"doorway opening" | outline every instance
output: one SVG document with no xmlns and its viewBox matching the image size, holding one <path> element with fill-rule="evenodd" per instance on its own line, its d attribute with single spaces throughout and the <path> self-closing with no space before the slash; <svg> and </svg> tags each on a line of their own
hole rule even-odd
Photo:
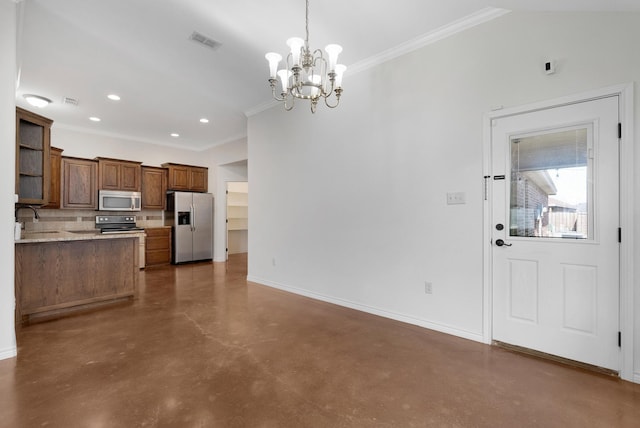
<svg viewBox="0 0 640 428">
<path fill-rule="evenodd" d="M 247 254 L 248 250 L 248 182 L 227 182 L 226 197 L 226 204 L 227 220 L 226 218 L 227 232 L 226 257 L 228 261 L 229 255 L 242 254 Z"/>
</svg>

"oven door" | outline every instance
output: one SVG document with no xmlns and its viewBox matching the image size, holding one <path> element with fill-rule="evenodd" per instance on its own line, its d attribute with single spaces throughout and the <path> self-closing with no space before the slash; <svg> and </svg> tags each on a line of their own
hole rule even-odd
<svg viewBox="0 0 640 428">
<path fill-rule="evenodd" d="M 99 210 L 104 211 L 141 211 L 141 192 L 139 192 L 99 190 Z"/>
</svg>

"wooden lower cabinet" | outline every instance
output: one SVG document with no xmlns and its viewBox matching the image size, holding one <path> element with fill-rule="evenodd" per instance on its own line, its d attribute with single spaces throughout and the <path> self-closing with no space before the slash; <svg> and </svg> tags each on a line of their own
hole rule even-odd
<svg viewBox="0 0 640 428">
<path fill-rule="evenodd" d="M 15 271 L 16 319 L 17 325 L 28 322 L 33 318 L 56 315 L 93 305 L 136 296 L 138 288 L 138 274 L 139 243 L 137 238 L 115 238 L 111 239 L 95 239 L 15 244 Z"/>
<path fill-rule="evenodd" d="M 159 228 L 145 228 L 146 237 L 145 252 L 146 267 L 168 264 L 171 262 L 171 227 L 161 227 Z"/>
</svg>

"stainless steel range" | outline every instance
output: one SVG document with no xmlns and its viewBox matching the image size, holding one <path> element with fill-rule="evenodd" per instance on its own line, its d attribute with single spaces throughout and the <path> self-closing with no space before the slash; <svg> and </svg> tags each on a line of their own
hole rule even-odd
<svg viewBox="0 0 640 428">
<path fill-rule="evenodd" d="M 136 222 L 136 215 L 98 215 L 96 218 L 96 228 L 100 230 L 100 232 L 104 234 L 127 233 L 143 232 L 144 228 L 137 227 Z"/>
</svg>

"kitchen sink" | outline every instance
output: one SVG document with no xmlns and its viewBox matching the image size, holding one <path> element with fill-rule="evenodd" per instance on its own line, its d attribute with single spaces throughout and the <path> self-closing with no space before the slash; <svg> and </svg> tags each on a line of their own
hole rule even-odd
<svg viewBox="0 0 640 428">
<path fill-rule="evenodd" d="M 68 231 L 68 232 L 76 234 L 98 234 L 99 232 L 99 231 L 95 229 L 91 229 L 89 230 L 78 230 Z"/>
</svg>

